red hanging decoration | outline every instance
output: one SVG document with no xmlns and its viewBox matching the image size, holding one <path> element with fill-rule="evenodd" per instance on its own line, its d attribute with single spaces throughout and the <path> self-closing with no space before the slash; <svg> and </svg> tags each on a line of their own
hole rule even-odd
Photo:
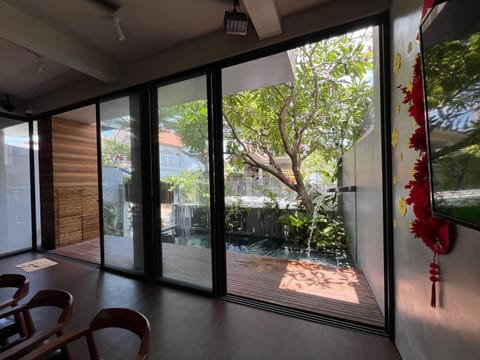
<svg viewBox="0 0 480 360">
<path fill-rule="evenodd" d="M 438 262 L 438 258 L 440 254 L 447 254 L 451 249 L 456 234 L 454 225 L 432 216 L 430 200 L 430 188 L 428 167 L 426 131 L 423 96 L 423 88 L 420 57 L 418 55 L 414 65 L 413 78 L 411 86 L 405 87 L 401 87 L 404 97 L 403 103 L 409 105 L 408 111 L 410 116 L 413 117 L 417 127 L 409 139 L 409 147 L 420 152 L 420 157 L 414 164 L 414 174 L 413 179 L 406 184 L 405 188 L 410 190 L 406 202 L 413 207 L 413 211 L 415 218 L 409 229 L 415 236 L 423 241 L 425 245 L 429 247 L 434 254 L 429 270 L 431 285 L 431 306 L 435 308 L 437 304 L 437 293 L 436 284 L 440 281 L 439 274 L 440 270 Z M 435 4 L 436 0 L 425 0 L 422 12 L 422 19 L 431 7 Z"/>
<path fill-rule="evenodd" d="M 432 282 L 431 289 L 431 306 L 435 308 L 436 306 L 436 284 L 439 280 L 439 271 L 438 258 L 437 253 L 434 253 L 434 256 L 432 261 L 430 264 L 430 281 Z"/>
<path fill-rule="evenodd" d="M 425 0 L 424 3 L 422 10 L 421 19 L 423 19 L 427 13 L 428 11 L 434 4 L 437 0 Z"/>
<path fill-rule="evenodd" d="M 455 233 L 455 229 L 454 225 L 432 216 L 430 197 L 430 188 L 428 166 L 425 116 L 424 113 L 420 56 L 417 56 L 414 66 L 413 81 L 410 87 L 401 87 L 404 97 L 403 103 L 409 104 L 408 113 L 415 121 L 417 128 L 410 137 L 409 142 L 409 147 L 420 152 L 421 156 L 414 164 L 414 172 L 413 179 L 408 182 L 405 187 L 410 190 L 409 195 L 406 200 L 407 204 L 412 206 L 415 219 L 411 225 L 410 230 L 416 237 L 420 239 L 436 254 L 445 254 L 450 251 Z"/>
</svg>

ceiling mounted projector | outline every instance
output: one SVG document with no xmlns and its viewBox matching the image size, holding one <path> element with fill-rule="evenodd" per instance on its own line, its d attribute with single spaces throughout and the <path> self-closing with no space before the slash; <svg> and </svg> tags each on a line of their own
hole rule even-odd
<svg viewBox="0 0 480 360">
<path fill-rule="evenodd" d="M 239 6 L 239 0 L 234 0 L 233 6 L 233 11 L 226 11 L 224 17 L 224 26 L 226 34 L 233 35 L 246 35 L 248 27 L 248 18 L 246 14 L 238 11 L 237 9 Z"/>
</svg>

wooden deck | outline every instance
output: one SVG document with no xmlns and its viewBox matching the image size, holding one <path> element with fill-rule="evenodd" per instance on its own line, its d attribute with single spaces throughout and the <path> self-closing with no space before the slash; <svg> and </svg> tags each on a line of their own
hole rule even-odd
<svg viewBox="0 0 480 360">
<path fill-rule="evenodd" d="M 337 317 L 377 326 L 384 326 L 384 318 L 361 270 L 350 268 L 335 268 L 323 266 L 317 263 L 260 256 L 227 251 L 227 292 L 231 294 L 282 305 L 294 308 Z M 163 277 L 207 287 L 211 287 L 210 249 L 163 243 Z M 64 247 L 52 251 L 55 253 L 97 263 L 100 259 L 100 248 L 98 239 Z M 132 250 L 106 240 L 106 263 L 129 269 L 133 267 Z M 116 256 L 115 251 L 122 253 Z"/>
</svg>

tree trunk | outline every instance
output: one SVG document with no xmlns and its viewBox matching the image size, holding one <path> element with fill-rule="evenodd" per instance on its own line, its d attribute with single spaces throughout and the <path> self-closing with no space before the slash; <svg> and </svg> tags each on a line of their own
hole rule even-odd
<svg viewBox="0 0 480 360">
<path fill-rule="evenodd" d="M 300 187 L 302 188 L 299 188 L 298 192 L 300 199 L 301 204 L 305 207 L 305 211 L 306 211 L 308 215 L 313 215 L 314 207 L 313 203 L 308 193 L 304 187 Z"/>
</svg>

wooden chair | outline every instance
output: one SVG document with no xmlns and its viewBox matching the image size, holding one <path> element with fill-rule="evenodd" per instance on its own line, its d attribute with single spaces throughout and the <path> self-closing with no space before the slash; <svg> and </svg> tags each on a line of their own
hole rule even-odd
<svg viewBox="0 0 480 360">
<path fill-rule="evenodd" d="M 22 299 L 28 294 L 29 290 L 29 280 L 24 275 L 18 274 L 2 274 L 0 277 L 0 289 L 10 288 L 17 289 L 10 299 L 5 300 L 0 303 L 0 310 L 9 307 L 18 305 L 18 301 Z"/>
<path fill-rule="evenodd" d="M 17 306 L 19 301 L 27 295 L 29 291 L 29 282 L 28 278 L 20 274 L 2 274 L 0 277 L 0 289 L 5 290 L 16 291 L 7 299 L 0 302 L 0 310 L 10 307 Z M 22 320 L 18 315 L 17 318 L 9 318 L 5 317 L 0 319 L 0 343 L 2 347 L 8 345 L 8 338 L 19 332 L 17 324 Z"/>
<path fill-rule="evenodd" d="M 62 290 L 48 289 L 46 290 L 41 290 L 34 295 L 26 304 L 17 306 L 0 313 L 0 318 L 13 316 L 17 319 L 21 319 L 17 324 L 20 330 L 18 338 L 13 341 L 4 348 L 0 349 L 0 360 L 10 360 L 17 359 L 28 353 L 54 335 L 59 336 L 63 335 L 63 328 L 70 320 L 72 316 L 73 297 L 69 292 Z M 50 322 L 45 328 L 41 328 L 40 324 L 35 324 L 32 315 L 32 310 L 45 311 L 49 308 L 56 308 L 60 311 L 56 320 Z"/>
<path fill-rule="evenodd" d="M 142 314 L 134 310 L 125 308 L 106 308 L 99 311 L 87 327 L 68 333 L 33 351 L 20 360 L 63 359 L 71 359 L 70 354 L 58 350 L 66 347 L 66 345 L 80 338 L 85 337 L 88 347 L 88 352 L 91 360 L 100 360 L 99 354 L 94 337 L 94 332 L 98 330 L 109 328 L 119 328 L 129 330 L 138 336 L 140 340 L 139 350 L 134 360 L 143 360 L 147 359 L 150 346 L 150 336 L 151 330 L 149 320 Z"/>
</svg>

